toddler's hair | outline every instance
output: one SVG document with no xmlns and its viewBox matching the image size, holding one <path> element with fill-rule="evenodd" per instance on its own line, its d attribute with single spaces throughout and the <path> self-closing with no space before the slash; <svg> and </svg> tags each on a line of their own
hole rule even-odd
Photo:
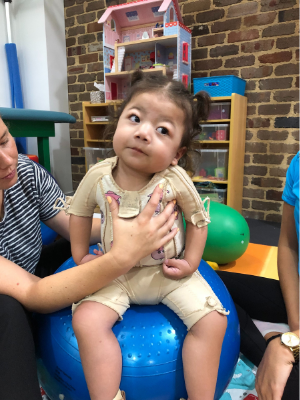
<svg viewBox="0 0 300 400">
<path fill-rule="evenodd" d="M 144 74 L 141 70 L 137 70 L 132 74 L 130 87 L 126 98 L 115 112 L 111 109 L 110 122 L 107 126 L 105 132 L 105 139 L 111 141 L 117 126 L 120 117 L 127 104 L 137 95 L 144 93 L 158 93 L 164 96 L 171 101 L 183 111 L 185 115 L 185 119 L 184 124 L 185 128 L 180 146 L 188 148 L 185 154 L 179 161 L 179 165 L 184 168 L 193 175 L 197 163 L 197 159 L 200 153 L 194 150 L 195 146 L 194 138 L 201 133 L 201 128 L 199 121 L 203 121 L 207 119 L 210 105 L 210 96 L 205 92 L 199 92 L 193 96 L 180 81 L 169 80 L 166 76 L 148 73 Z M 199 143 L 197 143 L 197 147 L 199 150 Z"/>
</svg>

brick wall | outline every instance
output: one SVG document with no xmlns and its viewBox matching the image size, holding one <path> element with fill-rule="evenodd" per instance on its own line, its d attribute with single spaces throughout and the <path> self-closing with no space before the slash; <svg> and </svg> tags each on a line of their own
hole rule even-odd
<svg viewBox="0 0 300 400">
<path fill-rule="evenodd" d="M 298 6 L 296 0 L 262 0 L 258 1 L 234 0 L 198 0 L 180 2 L 184 23 L 192 29 L 192 77 L 197 77 L 232 74 L 247 80 L 246 93 L 248 100 L 245 167 L 244 174 L 243 216 L 279 222 L 282 209 L 281 195 L 284 187 L 286 170 L 293 156 L 299 149 L 299 67 Z M 93 88 L 93 81 L 103 82 L 102 41 L 102 26 L 98 25 L 97 21 L 109 5 L 118 4 L 116 0 L 85 1 L 81 0 L 65 0 L 66 38 L 68 69 L 70 113 L 77 118 L 76 124 L 70 126 L 71 143 L 73 186 L 76 189 L 85 172 L 83 146 L 83 134 L 81 101 L 89 100 L 89 93 Z"/>
</svg>

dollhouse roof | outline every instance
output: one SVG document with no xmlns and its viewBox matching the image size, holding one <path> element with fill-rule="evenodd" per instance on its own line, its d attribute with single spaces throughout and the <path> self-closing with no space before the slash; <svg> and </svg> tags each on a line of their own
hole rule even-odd
<svg viewBox="0 0 300 400">
<path fill-rule="evenodd" d="M 173 2 L 174 8 L 179 22 L 183 23 L 183 22 L 178 3 L 178 0 L 137 0 L 132 2 L 108 7 L 107 9 L 97 23 L 104 23 L 108 18 L 111 14 L 112 17 L 120 27 L 128 27 L 136 25 L 141 25 L 151 23 L 156 23 L 162 21 L 162 13 L 166 12 L 171 2 Z"/>
</svg>

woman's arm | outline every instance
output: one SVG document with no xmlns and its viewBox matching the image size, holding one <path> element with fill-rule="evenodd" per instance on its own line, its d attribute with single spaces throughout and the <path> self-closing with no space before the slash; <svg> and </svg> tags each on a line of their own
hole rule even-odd
<svg viewBox="0 0 300 400">
<path fill-rule="evenodd" d="M 199 228 L 191 223 L 186 221 L 186 237 L 185 254 L 183 260 L 177 259 L 169 259 L 164 261 L 163 268 L 164 275 L 172 279 L 181 279 L 193 273 L 198 269 L 203 253 L 206 241 L 207 235 L 207 226 Z"/>
<path fill-rule="evenodd" d="M 117 277 L 129 271 L 138 261 L 158 248 L 163 246 L 173 238 L 177 232 L 176 228 L 169 232 L 175 220 L 174 207 L 172 201 L 158 217 L 153 216 L 163 190 L 157 186 L 147 205 L 140 215 L 133 219 L 122 219 L 118 217 L 118 204 L 113 198 L 110 207 L 113 220 L 114 236 L 114 246 L 107 254 L 87 263 L 45 278 L 41 279 L 25 271 L 20 267 L 0 256 L 0 293 L 14 297 L 26 307 L 31 310 L 43 313 L 56 311 L 71 304 L 101 288 Z"/>
</svg>

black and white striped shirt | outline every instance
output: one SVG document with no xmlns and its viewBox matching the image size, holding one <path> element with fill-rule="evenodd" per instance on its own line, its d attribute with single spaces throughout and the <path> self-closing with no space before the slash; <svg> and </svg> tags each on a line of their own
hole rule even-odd
<svg viewBox="0 0 300 400">
<path fill-rule="evenodd" d="M 59 211 L 53 209 L 54 202 L 59 197 L 65 197 L 61 190 L 51 175 L 42 167 L 23 155 L 19 155 L 17 171 L 18 173 L 18 181 L 14 186 L 4 191 L 4 217 L 0 224 L 0 255 L 17 264 L 30 273 L 34 273 L 41 254 L 42 244 L 40 221 L 45 221 L 55 216 Z"/>
</svg>

